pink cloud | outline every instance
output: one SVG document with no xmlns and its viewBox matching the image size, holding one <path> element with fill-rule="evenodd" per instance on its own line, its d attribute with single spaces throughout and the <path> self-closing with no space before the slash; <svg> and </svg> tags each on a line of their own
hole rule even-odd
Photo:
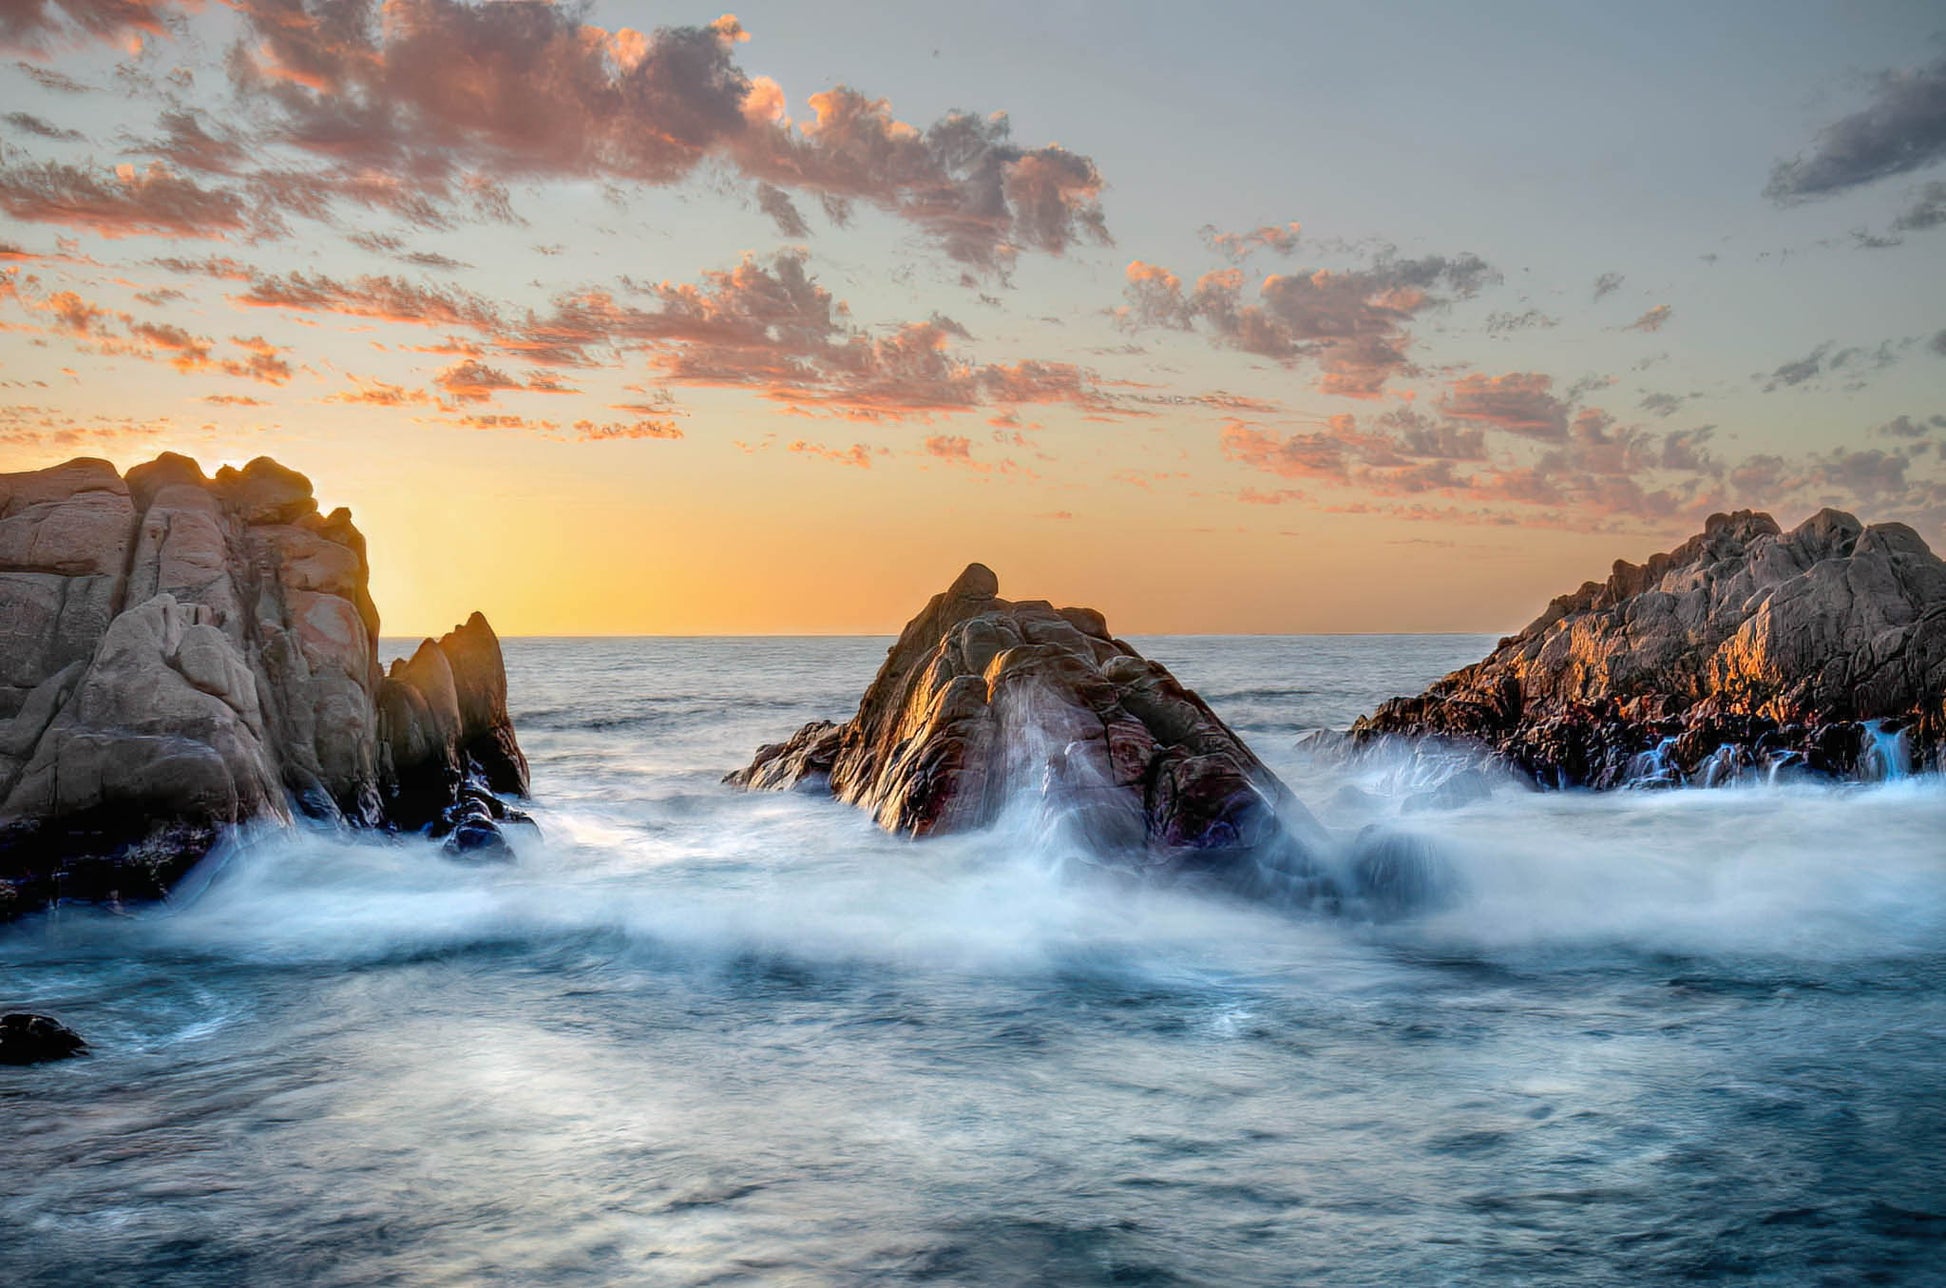
<svg viewBox="0 0 1946 1288">
<path fill-rule="evenodd" d="M 108 238 L 147 235 L 186 239 L 221 238 L 245 231 L 250 225 L 249 209 L 240 197 L 226 190 L 206 188 L 158 161 L 143 169 L 123 164 L 109 177 L 93 169 L 53 162 L 21 164 L 0 169 L 0 208 L 13 218 L 83 229 Z"/>
<path fill-rule="evenodd" d="M 792 238 L 809 230 L 790 193 L 811 195 L 840 223 L 856 201 L 886 210 L 925 231 L 955 259 L 981 269 L 1002 268 L 1019 248 L 1059 254 L 1078 240 L 1106 241 L 1099 202 L 1102 181 L 1091 160 L 1054 146 L 1026 148 L 1014 143 L 1004 114 L 951 113 L 923 129 L 898 121 L 886 103 L 843 85 L 810 96 L 811 118 L 793 123 L 781 88 L 740 68 L 734 50 L 749 37 L 732 15 L 705 26 L 604 30 L 569 6 L 394 0 L 377 10 L 305 0 L 233 0 L 253 32 L 231 62 L 235 87 L 269 114 L 256 131 L 259 143 L 293 148 L 315 160 L 311 169 L 252 176 L 267 202 L 308 215 L 339 199 L 392 206 L 411 217 L 443 218 L 446 208 L 469 205 L 492 218 L 504 214 L 505 182 L 566 177 L 663 186 L 683 181 L 705 163 L 718 162 L 755 183 L 758 204 Z M 397 194 L 351 186 L 370 174 L 401 177 L 407 186 Z M 181 129 L 169 155 L 186 158 L 203 143 Z"/>
<path fill-rule="evenodd" d="M 682 429 L 666 418 L 643 418 L 635 421 L 598 423 L 585 419 L 574 422 L 573 428 L 576 439 L 582 442 L 649 439 L 664 440 L 677 440 L 685 437 Z"/>
<path fill-rule="evenodd" d="M 1468 375 L 1453 381 L 1439 403 L 1442 413 L 1454 419 L 1534 439 L 1557 440 L 1566 434 L 1568 405 L 1552 393 L 1552 378 L 1540 373 L 1512 373 L 1500 376 Z"/>
<path fill-rule="evenodd" d="M 96 42 L 113 43 L 132 53 L 140 50 L 143 38 L 166 35 L 168 22 L 185 8 L 173 0 L 11 0 L 0 8 L 0 48 L 32 53 L 45 53 L 61 47 Z"/>
<path fill-rule="evenodd" d="M 840 449 L 805 440 L 797 440 L 790 443 L 787 450 L 793 453 L 809 456 L 841 465 L 864 469 L 870 469 L 874 450 L 862 443 L 854 443 L 848 448 Z M 879 449 L 879 454 L 883 454 L 884 449 Z"/>
<path fill-rule="evenodd" d="M 1126 305 L 1119 313 L 1125 324 L 1205 329 L 1215 344 L 1292 365 L 1310 362 L 1319 369 L 1321 391 L 1354 398 L 1376 398 L 1393 377 L 1411 372 L 1409 323 L 1416 317 L 1453 299 L 1470 295 L 1492 276 L 1489 267 L 1475 256 L 1430 256 L 1408 261 L 1382 254 L 1366 268 L 1269 275 L 1261 280 L 1254 302 L 1243 302 L 1244 274 L 1234 267 L 1205 274 L 1187 291 L 1178 275 L 1156 265 L 1135 261 L 1126 269 Z"/>
<path fill-rule="evenodd" d="M 1207 225 L 1199 231 L 1206 247 L 1240 263 L 1261 249 L 1283 256 L 1295 253 L 1301 233 L 1301 226 L 1296 220 L 1280 225 L 1266 225 L 1244 232 L 1226 232 Z"/>
</svg>

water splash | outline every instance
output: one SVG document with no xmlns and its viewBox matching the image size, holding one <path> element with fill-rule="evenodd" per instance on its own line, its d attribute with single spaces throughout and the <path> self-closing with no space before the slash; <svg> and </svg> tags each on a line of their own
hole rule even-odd
<svg viewBox="0 0 1946 1288">
<path fill-rule="evenodd" d="M 1865 740 L 1859 756 L 1857 775 L 1864 782 L 1891 782 L 1909 777 L 1912 771 L 1912 758 L 1907 733 L 1903 728 L 1887 731 L 1882 720 L 1867 720 L 1863 725 Z"/>
<path fill-rule="evenodd" d="M 1683 786 L 1683 777 L 1671 754 L 1677 739 L 1673 737 L 1664 737 L 1653 748 L 1637 754 L 1631 759 L 1627 773 L 1626 787 L 1633 789 L 1651 789 Z"/>
</svg>

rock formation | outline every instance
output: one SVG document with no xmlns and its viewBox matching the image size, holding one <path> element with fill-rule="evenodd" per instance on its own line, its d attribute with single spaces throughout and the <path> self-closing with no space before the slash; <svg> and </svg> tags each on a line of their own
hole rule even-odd
<svg viewBox="0 0 1946 1288">
<path fill-rule="evenodd" d="M 1701 534 L 1639 566 L 1617 561 L 1610 578 L 1554 600 L 1537 620 L 1483 660 L 1437 681 L 1423 696 L 1392 700 L 1352 727 L 1352 742 L 1367 745 L 1391 735 L 1438 738 L 1479 746 L 1548 787 L 1729 782 L 1782 769 L 1840 777 L 1881 777 L 1938 765 L 1946 727 L 1946 566 L 1911 528 L 1895 523 L 1864 525 L 1849 514 L 1826 509 L 1786 534 L 1769 515 L 1747 511 L 1711 516 Z"/>
<path fill-rule="evenodd" d="M 85 1053 L 89 1045 L 76 1032 L 49 1017 L 25 1012 L 14 1012 L 0 1015 L 0 1065 L 20 1066 L 68 1059 Z"/>
<path fill-rule="evenodd" d="M 505 809 L 496 794 L 526 795 L 529 767 L 516 741 L 507 708 L 506 682 L 498 640 L 484 616 L 476 612 L 461 626 L 436 640 L 425 639 L 410 658 L 395 660 L 378 693 L 381 774 L 386 817 L 395 826 L 410 829 L 430 828 L 448 836 L 452 852 L 503 852 L 505 847 L 495 823 L 525 817 Z"/>
<path fill-rule="evenodd" d="M 378 615 L 369 595 L 365 543 L 344 508 L 321 515 L 307 479 L 265 458 L 206 479 L 194 461 L 170 453 L 120 476 L 107 462 L 86 459 L 0 478 L 0 918 L 61 898 L 157 897 L 232 824 L 304 816 L 363 828 L 453 826 L 470 778 L 491 791 L 524 793 L 527 771 L 506 716 L 504 672 L 496 638 L 479 616 L 386 678 L 377 662 Z"/>
<path fill-rule="evenodd" d="M 1054 807 L 1060 821 L 1086 850 L 1111 863 L 1145 868 L 1215 870 L 1247 882 L 1315 880 L 1305 845 L 1291 829 L 1314 830 L 1308 814 L 1230 729 L 1162 667 L 1110 635 L 1101 613 L 1000 599 L 994 573 L 975 563 L 906 626 L 849 722 L 808 724 L 782 744 L 767 745 L 725 782 L 756 789 L 819 787 L 867 810 L 886 830 L 921 837 L 987 826 L 1023 794 Z"/>
</svg>

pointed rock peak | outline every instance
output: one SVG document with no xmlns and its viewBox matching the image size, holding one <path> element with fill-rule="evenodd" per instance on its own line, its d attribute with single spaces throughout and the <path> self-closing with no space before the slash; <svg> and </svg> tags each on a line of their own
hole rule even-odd
<svg viewBox="0 0 1946 1288">
<path fill-rule="evenodd" d="M 969 564 L 947 590 L 946 595 L 948 599 L 991 599 L 997 597 L 999 588 L 998 578 L 992 570 L 983 564 L 976 562 Z"/>
<path fill-rule="evenodd" d="M 482 612 L 475 611 L 463 622 L 439 638 L 437 644 L 453 662 L 457 669 L 470 664 L 464 660 L 470 657 L 479 659 L 480 665 L 488 671 L 498 671 L 502 668 L 498 636 Z"/>
<path fill-rule="evenodd" d="M 726 780 L 747 789 L 821 788 L 870 811 L 885 830 L 915 837 L 986 827 L 1019 800 L 1031 800 L 1048 827 L 1104 864 L 1142 873 L 1191 872 L 1253 891 L 1307 898 L 1326 882 L 1303 840 L 1315 826 L 1277 779 L 1211 710 L 1165 670 L 1109 637 L 1103 615 L 1085 608 L 1056 609 L 1048 600 L 1000 600 L 996 576 L 975 563 L 910 623 L 845 725 L 814 721 L 786 741 L 761 747 L 752 763 Z"/>
</svg>

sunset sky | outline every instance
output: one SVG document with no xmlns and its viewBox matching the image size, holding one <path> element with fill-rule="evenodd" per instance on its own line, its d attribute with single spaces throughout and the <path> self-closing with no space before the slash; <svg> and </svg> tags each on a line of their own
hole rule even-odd
<svg viewBox="0 0 1946 1288">
<path fill-rule="evenodd" d="M 1580 581 L 1684 537 L 1715 509 L 1768 508 L 1787 525 L 1830 503 L 1946 541 L 1946 22 L 1937 0 L 1627 4 L 740 4 L 734 16 L 667 5 L 324 0 L 9 0 L 0 10 L 0 380 L 0 470 L 101 455 L 124 467 L 174 449 L 214 467 L 267 453 L 313 477 L 323 506 L 349 505 L 367 537 L 387 633 L 433 632 L 481 608 L 504 634 L 890 631 L 973 558 L 997 568 L 1006 594 L 1099 606 L 1122 632 L 1510 630 Z"/>
</svg>

